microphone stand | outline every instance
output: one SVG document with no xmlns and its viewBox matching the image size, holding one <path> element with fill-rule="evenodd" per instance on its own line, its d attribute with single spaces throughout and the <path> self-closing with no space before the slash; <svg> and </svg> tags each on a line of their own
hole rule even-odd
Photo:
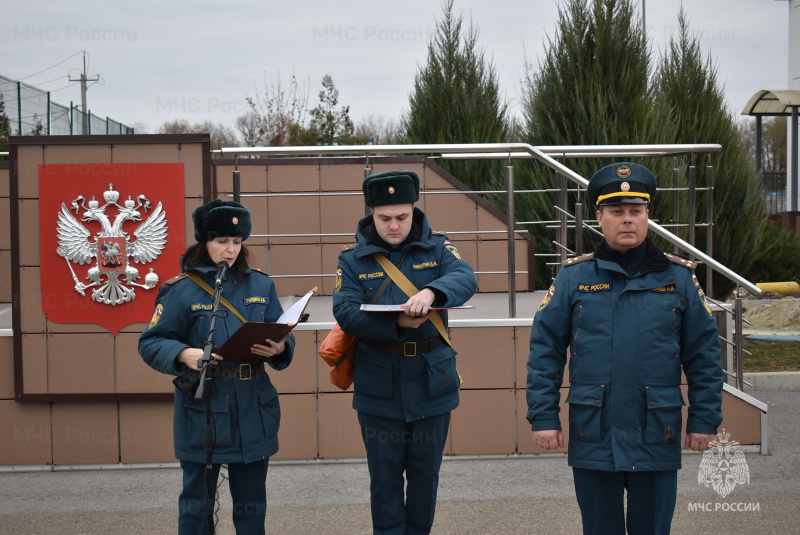
<svg viewBox="0 0 800 535">
<path fill-rule="evenodd" d="M 205 468 L 206 504 L 206 535 L 214 535 L 215 531 L 214 520 L 214 512 L 216 489 L 214 478 L 212 459 L 215 446 L 215 434 L 210 392 L 212 378 L 207 376 L 208 369 L 213 360 L 211 356 L 213 349 L 213 337 L 222 289 L 222 280 L 216 279 L 213 307 L 207 339 L 203 344 L 203 357 L 196 363 L 201 370 L 200 381 L 195 394 L 195 402 L 205 401 L 206 413 L 206 424 L 204 428 L 204 446 L 206 462 Z"/>
</svg>

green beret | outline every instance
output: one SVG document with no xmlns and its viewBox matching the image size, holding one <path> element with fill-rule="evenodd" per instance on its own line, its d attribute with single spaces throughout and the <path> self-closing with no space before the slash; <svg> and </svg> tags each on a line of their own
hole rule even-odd
<svg viewBox="0 0 800 535">
<path fill-rule="evenodd" d="M 416 173 L 402 169 L 397 169 L 367 176 L 362 183 L 362 188 L 365 198 L 365 204 L 370 207 L 389 205 L 413 203 L 417 202 L 419 198 L 420 181 Z"/>
<path fill-rule="evenodd" d="M 638 204 L 647 203 L 653 200 L 656 190 L 656 181 L 652 172 L 642 165 L 626 162 L 621 162 L 606 166 L 597 171 L 590 179 L 587 190 L 590 200 L 598 206 L 625 203 Z"/>
<path fill-rule="evenodd" d="M 198 242 L 209 241 L 217 237 L 240 237 L 244 240 L 248 238 L 252 230 L 251 214 L 247 208 L 236 202 L 216 199 L 197 208 L 192 215 L 195 228 L 195 238 Z"/>
</svg>

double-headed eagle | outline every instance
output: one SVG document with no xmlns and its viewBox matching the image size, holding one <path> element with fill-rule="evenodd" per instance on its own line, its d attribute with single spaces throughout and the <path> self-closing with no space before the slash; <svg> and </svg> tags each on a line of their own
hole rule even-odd
<svg viewBox="0 0 800 535">
<path fill-rule="evenodd" d="M 106 204 L 102 206 L 94 197 L 87 203 L 82 195 L 71 202 L 71 209 L 62 203 L 58 218 L 58 247 L 56 252 L 66 260 L 75 282 L 75 290 L 84 297 L 87 288 L 98 287 L 92 290 L 92 299 L 103 304 L 116 305 L 131 301 L 135 298 L 135 290 L 125 285 L 136 286 L 149 290 L 157 285 L 159 278 L 152 268 L 144 278 L 145 284 L 134 282 L 140 278 L 137 268 L 127 262 L 130 256 L 134 262 L 145 264 L 152 261 L 161 254 L 166 244 L 167 232 L 165 213 L 160 202 L 148 217 L 133 231 L 136 241 L 131 241 L 128 233 L 123 230 L 125 221 L 143 221 L 139 208 L 146 212 L 151 208 L 149 199 L 141 194 L 134 200 L 129 196 L 122 207 L 117 202 L 120 192 L 113 190 L 113 184 L 109 184 L 109 190 L 102 194 Z M 82 265 L 92 263 L 94 258 L 98 258 L 96 265 L 90 268 L 86 278 L 92 282 L 86 285 L 78 279 L 70 261 Z M 72 214 L 71 210 L 77 215 L 84 210 L 81 222 L 97 221 L 102 228 L 92 243 L 90 231 Z M 116 207 L 118 213 L 112 222 L 106 212 L 112 207 Z M 120 281 L 120 275 L 124 275 L 124 283 Z M 107 281 L 101 280 L 105 274 Z"/>
</svg>

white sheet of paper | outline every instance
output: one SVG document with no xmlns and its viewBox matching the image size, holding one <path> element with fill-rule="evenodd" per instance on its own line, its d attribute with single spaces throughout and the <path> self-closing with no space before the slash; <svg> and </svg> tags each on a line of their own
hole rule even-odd
<svg viewBox="0 0 800 535">
<path fill-rule="evenodd" d="M 401 305 L 364 304 L 361 305 L 359 310 L 373 312 L 400 312 L 404 310 Z M 459 305 L 461 306 L 445 307 L 431 307 L 430 310 L 449 310 L 470 309 L 474 309 L 475 307 L 471 305 Z"/>
<path fill-rule="evenodd" d="M 294 324 L 298 323 L 300 318 L 308 303 L 311 297 L 316 292 L 317 288 L 316 286 L 285 311 L 276 321 L 275 323 Z"/>
</svg>

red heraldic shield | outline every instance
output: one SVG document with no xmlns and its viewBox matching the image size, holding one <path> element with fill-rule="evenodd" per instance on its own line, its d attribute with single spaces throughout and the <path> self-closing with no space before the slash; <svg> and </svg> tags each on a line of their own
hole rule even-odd
<svg viewBox="0 0 800 535">
<path fill-rule="evenodd" d="M 179 273 L 178 259 L 185 249 L 184 210 L 184 165 L 176 163 L 126 164 L 60 164 L 39 166 L 39 209 L 42 307 L 47 320 L 57 323 L 88 323 L 101 325 L 115 335 L 127 324 L 149 321 L 160 284 Z"/>
</svg>

